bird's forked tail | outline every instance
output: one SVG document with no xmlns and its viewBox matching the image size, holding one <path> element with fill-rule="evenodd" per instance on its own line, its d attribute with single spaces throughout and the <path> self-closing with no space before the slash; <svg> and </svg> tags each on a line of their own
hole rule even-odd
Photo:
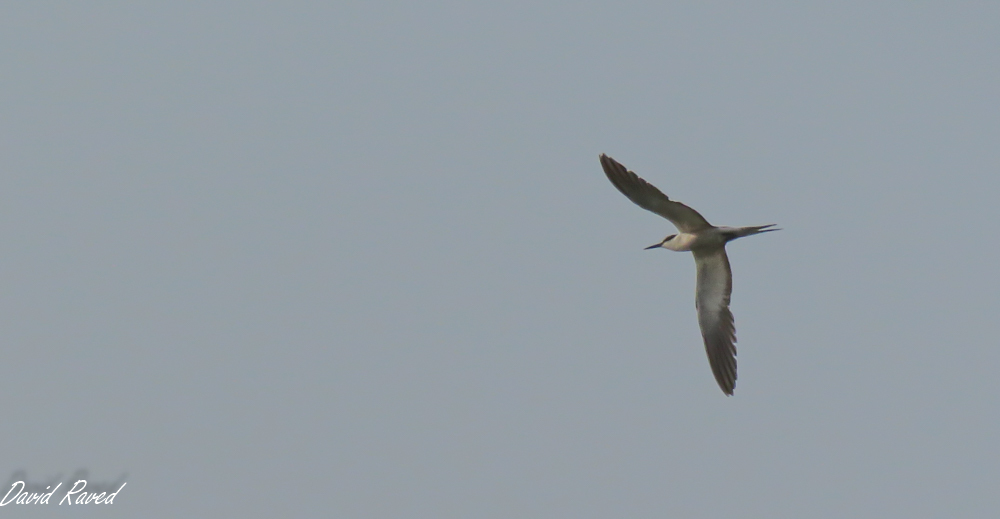
<svg viewBox="0 0 1000 519">
<path fill-rule="evenodd" d="M 769 225 L 743 227 L 735 228 L 731 233 L 727 240 L 728 241 L 742 237 L 768 232 L 782 230 L 778 228 L 772 228 L 777 224 L 767 224 Z"/>
</svg>

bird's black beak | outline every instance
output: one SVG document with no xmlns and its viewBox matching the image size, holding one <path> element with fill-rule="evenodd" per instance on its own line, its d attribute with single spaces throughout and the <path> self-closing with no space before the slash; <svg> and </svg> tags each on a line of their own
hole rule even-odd
<svg viewBox="0 0 1000 519">
<path fill-rule="evenodd" d="M 660 248 L 662 245 L 662 241 L 661 243 L 655 244 L 645 248 L 644 250 L 649 250 L 657 248 Z"/>
</svg>

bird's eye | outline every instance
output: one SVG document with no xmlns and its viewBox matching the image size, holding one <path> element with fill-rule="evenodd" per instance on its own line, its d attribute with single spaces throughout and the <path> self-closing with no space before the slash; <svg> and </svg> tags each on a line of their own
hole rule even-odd
<svg viewBox="0 0 1000 519">
<path fill-rule="evenodd" d="M 674 235 L 670 235 L 664 239 L 664 242 L 670 241 L 672 239 L 677 235 L 675 233 Z"/>
</svg>

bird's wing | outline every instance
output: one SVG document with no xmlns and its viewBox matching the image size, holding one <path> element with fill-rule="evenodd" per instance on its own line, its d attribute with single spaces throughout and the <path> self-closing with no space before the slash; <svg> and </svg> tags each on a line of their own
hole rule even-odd
<svg viewBox="0 0 1000 519">
<path fill-rule="evenodd" d="M 713 227 L 697 211 L 679 202 L 672 201 L 658 189 L 627 169 L 621 164 L 602 153 L 600 159 L 604 171 L 611 182 L 616 188 L 637 205 L 669 220 L 682 232 L 696 232 L 703 229 Z"/>
<path fill-rule="evenodd" d="M 693 250 L 697 268 L 696 306 L 700 326 L 712 371 L 721 389 L 728 395 L 732 395 L 736 384 L 737 372 L 734 319 L 729 307 L 732 284 L 731 270 L 724 246 L 713 250 Z"/>
</svg>

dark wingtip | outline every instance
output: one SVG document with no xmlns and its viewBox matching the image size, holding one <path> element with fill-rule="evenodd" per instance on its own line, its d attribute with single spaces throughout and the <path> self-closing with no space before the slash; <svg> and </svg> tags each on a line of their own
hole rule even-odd
<svg viewBox="0 0 1000 519">
<path fill-rule="evenodd" d="M 733 379 L 730 380 L 729 378 L 721 373 L 718 374 L 724 376 L 716 379 L 720 388 L 724 394 L 728 397 L 733 396 L 736 384 L 736 375 L 737 374 L 733 373 Z"/>
</svg>

